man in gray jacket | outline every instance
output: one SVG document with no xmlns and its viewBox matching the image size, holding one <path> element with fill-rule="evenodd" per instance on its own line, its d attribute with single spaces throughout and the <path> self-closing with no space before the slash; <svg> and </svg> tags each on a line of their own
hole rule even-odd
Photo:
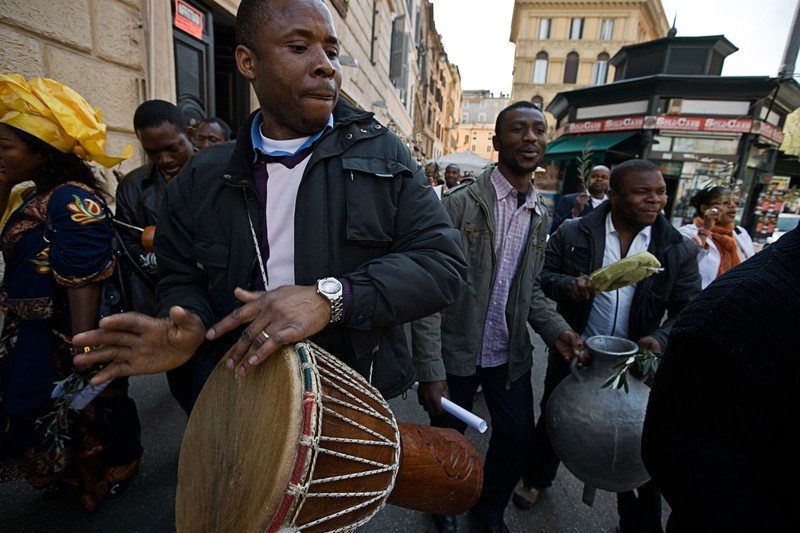
<svg viewBox="0 0 800 533">
<path fill-rule="evenodd" d="M 544 115 L 531 102 L 516 102 L 499 113 L 493 143 L 499 154 L 499 163 L 472 182 L 453 189 L 445 196 L 444 205 L 461 237 L 461 241 L 468 264 L 467 286 L 456 302 L 441 312 L 441 348 L 415 354 L 420 382 L 419 401 L 432 416 L 432 424 L 465 431 L 465 424 L 441 412 L 441 396 L 447 396 L 466 409 L 472 409 L 472 398 L 480 384 L 483 389 L 492 420 L 492 433 L 485 463 L 484 483 L 480 499 L 471 512 L 487 531 L 506 531 L 503 513 L 522 469 L 524 453 L 528 446 L 534 425 L 531 373 L 533 347 L 527 328 L 528 323 L 552 346 L 567 359 L 582 353 L 583 341 L 556 312 L 554 304 L 545 297 L 540 288 L 539 274 L 542 268 L 549 215 L 542 198 L 535 189 L 531 176 L 545 152 L 547 127 Z M 435 517 L 440 530 L 455 530 L 454 517 Z"/>
</svg>

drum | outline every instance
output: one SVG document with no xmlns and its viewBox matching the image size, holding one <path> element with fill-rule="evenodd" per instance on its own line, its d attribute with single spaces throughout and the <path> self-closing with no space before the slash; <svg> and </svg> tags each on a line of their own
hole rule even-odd
<svg viewBox="0 0 800 533">
<path fill-rule="evenodd" d="M 213 372 L 200 395 L 188 423 L 181 449 L 176 507 L 177 532 L 279 531 L 350 531 L 367 522 L 387 503 L 439 514 L 458 514 L 470 508 L 481 494 L 482 468 L 478 454 L 462 435 L 453 430 L 398 423 L 384 399 L 362 376 L 314 344 L 304 343 L 278 351 L 242 379 L 224 368 L 225 357 Z"/>
</svg>

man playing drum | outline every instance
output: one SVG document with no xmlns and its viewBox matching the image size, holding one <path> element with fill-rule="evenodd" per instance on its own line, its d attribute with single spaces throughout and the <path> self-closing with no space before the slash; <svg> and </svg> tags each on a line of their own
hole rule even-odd
<svg viewBox="0 0 800 533">
<path fill-rule="evenodd" d="M 462 287 L 466 267 L 456 231 L 423 174 L 402 142 L 369 114 L 339 100 L 341 72 L 338 41 L 329 10 L 321 0 L 243 0 L 238 9 L 236 58 L 239 70 L 251 83 L 261 106 L 245 123 L 236 142 L 213 146 L 198 153 L 168 185 L 154 241 L 161 278 L 158 287 L 160 319 L 129 312 L 100 321 L 101 328 L 75 338 L 76 345 L 101 346 L 75 359 L 81 365 L 106 364 L 91 381 L 96 384 L 117 376 L 156 373 L 180 366 L 193 358 L 211 362 L 197 365 L 197 373 L 208 375 L 218 359 L 233 345 L 226 367 L 243 377 L 281 346 L 309 338 L 368 378 L 386 398 L 400 394 L 414 382 L 414 369 L 400 325 L 452 304 Z"/>
</svg>

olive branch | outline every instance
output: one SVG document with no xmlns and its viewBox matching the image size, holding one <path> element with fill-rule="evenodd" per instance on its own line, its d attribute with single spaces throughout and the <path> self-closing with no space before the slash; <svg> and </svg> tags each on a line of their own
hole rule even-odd
<svg viewBox="0 0 800 533">
<path fill-rule="evenodd" d="M 64 394 L 54 400 L 54 409 L 46 414 L 36 419 L 35 424 L 37 428 L 45 426 L 45 438 L 52 439 L 52 446 L 58 453 L 65 449 L 67 441 L 70 441 L 69 428 L 69 418 L 68 413 L 69 407 L 74 397 L 85 389 L 89 385 L 89 380 L 84 374 L 74 373 L 62 380 L 54 383 L 62 387 Z"/>
<path fill-rule="evenodd" d="M 628 371 L 634 364 L 644 380 L 652 379 L 654 377 L 659 364 L 659 356 L 649 350 L 643 350 L 642 352 L 631 356 L 626 359 L 621 361 L 614 365 L 615 373 L 600 387 L 616 389 L 624 388 L 625 392 L 629 393 L 629 387 L 627 379 Z"/>
</svg>

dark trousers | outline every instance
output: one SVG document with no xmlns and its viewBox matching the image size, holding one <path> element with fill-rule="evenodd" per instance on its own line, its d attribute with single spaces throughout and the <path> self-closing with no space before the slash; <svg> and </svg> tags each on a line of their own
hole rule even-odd
<svg viewBox="0 0 800 533">
<path fill-rule="evenodd" d="M 540 416 L 535 428 L 531 445 L 523 471 L 523 480 L 528 486 L 543 490 L 551 486 L 556 476 L 560 460 L 551 445 L 547 431 L 547 401 L 557 386 L 569 373 L 569 366 L 560 355 L 550 354 L 544 384 L 544 390 L 540 406 Z M 617 499 L 621 533 L 638 533 L 661 532 L 661 496 L 651 481 L 637 489 L 638 497 L 633 491 L 618 494 Z"/>
<path fill-rule="evenodd" d="M 525 452 L 529 447 L 534 425 L 533 400 L 530 370 L 507 387 L 508 364 L 497 367 L 487 368 L 478 367 L 475 375 L 464 377 L 447 374 L 447 382 L 451 400 L 467 410 L 472 410 L 474 395 L 481 384 L 491 419 L 491 436 L 484 466 L 484 479 L 481 494 L 473 510 L 478 519 L 488 526 L 497 526 L 503 521 L 503 513 L 515 486 L 520 477 L 525 460 Z M 431 417 L 431 425 L 438 427 L 449 427 L 464 433 L 467 425 L 448 414 Z"/>
</svg>

